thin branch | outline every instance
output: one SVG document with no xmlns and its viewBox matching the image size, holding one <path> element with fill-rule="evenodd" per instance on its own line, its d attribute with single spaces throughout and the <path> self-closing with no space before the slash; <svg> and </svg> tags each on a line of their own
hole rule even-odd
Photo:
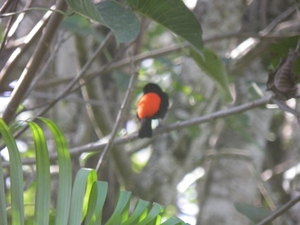
<svg viewBox="0 0 300 225">
<path fill-rule="evenodd" d="M 12 93 L 10 101 L 8 104 L 6 109 L 3 114 L 3 119 L 8 125 L 14 116 L 20 103 L 22 102 L 24 95 L 28 89 L 35 75 L 38 70 L 41 63 L 41 59 L 44 57 L 51 42 L 51 41 L 55 34 L 63 18 L 61 14 L 54 13 L 51 18 L 48 25 L 35 50 L 27 65 L 22 74 L 18 82 L 17 86 Z M 67 10 L 67 3 L 63 0 L 58 0 L 57 5 L 57 9 L 63 10 Z"/>
<path fill-rule="evenodd" d="M 278 217 L 283 214 L 293 206 L 299 202 L 300 200 L 300 194 L 299 196 L 293 199 L 292 199 L 280 208 L 277 210 L 272 214 L 261 221 L 262 222 L 257 223 L 257 225 L 264 225 L 272 221 Z"/>
<path fill-rule="evenodd" d="M 33 7 L 31 8 L 25 9 L 21 11 L 9 13 L 0 14 L 0 18 L 9 17 L 21 14 L 26 12 L 35 11 L 33 10 L 46 11 L 50 11 L 59 13 L 64 16 L 68 16 L 70 15 L 61 10 L 57 9 L 47 8 Z"/>
<path fill-rule="evenodd" d="M 45 75 L 50 65 L 53 61 L 63 42 L 63 35 L 59 35 L 58 40 L 54 49 L 51 53 L 49 57 L 43 66 L 43 68 L 41 70 L 35 77 L 31 83 L 29 88 L 28 89 L 25 95 L 25 98 L 29 97 L 28 96 L 36 86 L 38 81 Z"/>
<path fill-rule="evenodd" d="M 9 7 L 9 6 L 14 2 L 10 0 L 6 0 L 5 2 L 0 9 L 0 13 L 4 13 Z"/>
<path fill-rule="evenodd" d="M 13 24 L 13 21 L 14 17 L 10 17 L 6 27 L 2 38 L 2 42 L 0 46 L 0 52 L 1 52 L 5 45 L 7 41 L 8 34 Z M 12 7 L 13 12 L 17 7 L 18 3 L 18 1 L 14 1 Z"/>
<path fill-rule="evenodd" d="M 110 31 L 102 42 L 96 50 L 92 55 L 91 57 L 82 68 L 78 74 L 74 78 L 57 97 L 54 101 L 53 101 L 46 107 L 37 114 L 37 116 L 41 116 L 42 115 L 46 112 L 61 99 L 67 95 L 69 91 L 73 88 L 74 85 L 78 83 L 78 81 L 82 78 L 89 67 L 96 58 L 101 51 L 102 53 L 103 48 L 105 47 L 112 35 L 112 32 Z"/>
<path fill-rule="evenodd" d="M 106 69 L 106 73 L 107 72 L 118 69 L 125 66 L 129 65 L 131 60 L 136 63 L 137 63 L 149 58 L 155 58 L 168 54 L 179 51 L 190 46 L 189 42 L 186 42 L 182 43 L 176 44 L 155 50 L 150 51 L 142 53 L 138 55 L 133 56 L 130 60 L 129 58 L 124 59 L 111 63 L 111 65 Z M 236 38 L 240 37 L 249 38 L 247 37 L 252 37 L 256 38 L 270 41 L 271 40 L 280 40 L 289 37 L 294 36 L 294 34 L 292 35 L 278 35 L 274 34 L 266 35 L 263 36 L 256 33 L 249 33 L 233 32 L 226 34 L 213 36 L 203 40 L 204 43 L 207 43 L 221 40 L 223 39 L 236 37 Z M 96 70 L 98 71 L 91 72 L 88 76 L 94 76 L 98 74 L 100 69 L 101 70 L 102 70 L 102 66 Z"/>
<path fill-rule="evenodd" d="M 297 9 L 293 6 L 289 8 L 273 20 L 266 28 L 259 32 L 260 35 L 264 36 L 269 33 L 282 21 L 287 17 L 291 15 L 291 14 Z"/>
<path fill-rule="evenodd" d="M 272 96 L 268 96 L 263 98 L 262 98 L 249 103 L 223 110 L 189 120 L 181 122 L 179 122 L 169 125 L 161 127 L 155 130 L 153 134 L 155 136 L 164 133 L 188 127 L 193 126 L 212 121 L 216 119 L 222 118 L 233 115 L 241 113 L 251 109 L 263 106 L 267 104 L 272 100 Z M 98 151 L 104 148 L 109 142 L 107 138 L 104 138 L 96 142 L 81 146 L 70 149 L 70 155 L 77 155 L 85 152 L 89 152 Z M 136 133 L 115 139 L 111 144 L 117 145 L 127 143 L 134 140 L 138 139 L 137 133 Z M 31 159 L 27 159 L 23 160 L 23 165 L 35 164 L 35 158 Z M 57 154 L 52 154 L 48 157 L 53 160 L 57 159 Z M 3 166 L 6 167 L 9 165 L 7 162 L 3 162 Z"/>
<path fill-rule="evenodd" d="M 117 132 L 122 116 L 124 111 L 127 107 L 132 95 L 132 92 L 134 85 L 136 82 L 138 75 L 133 66 L 132 67 L 132 75 L 130 79 L 126 93 L 124 99 L 117 116 L 114 126 L 107 144 L 101 154 L 96 167 L 96 171 L 99 171 L 102 164 L 104 158 L 113 145 L 114 139 L 115 141 L 115 136 Z"/>
<path fill-rule="evenodd" d="M 297 111 L 291 108 L 284 102 L 278 100 L 274 98 L 272 100 L 276 105 L 277 103 L 278 107 L 285 111 L 290 113 L 294 115 L 296 118 L 299 126 L 300 124 L 300 113 Z"/>
<path fill-rule="evenodd" d="M 21 22 L 22 22 L 25 15 L 25 13 L 23 13 L 19 15 L 12 26 L 8 34 L 9 39 L 11 37 L 12 37 L 15 32 L 19 26 Z M 27 1 L 24 7 L 24 9 L 26 9 L 30 7 L 33 1 L 34 0 L 31 0 Z"/>
<path fill-rule="evenodd" d="M 38 36 L 39 36 L 42 31 L 42 30 L 48 22 L 50 17 L 53 13 L 49 11 L 43 17 L 32 29 L 29 34 L 25 37 L 23 41 L 24 45 L 19 47 L 16 49 L 14 51 L 10 56 L 0 73 L 0 90 L 6 88 L 3 86 L 7 84 L 6 80 L 9 78 L 12 71 L 16 66 L 20 58 L 34 42 Z"/>
<path fill-rule="evenodd" d="M 45 113 L 59 101 L 66 96 L 73 87 L 83 76 L 91 64 L 96 58 L 100 52 L 101 52 L 108 42 L 108 41 L 112 35 L 112 32 L 110 31 L 100 45 L 96 50 L 91 57 L 82 68 L 77 75 L 65 88 L 58 96 L 43 109 L 38 112 L 35 117 L 37 117 L 41 116 Z M 24 127 L 14 134 L 14 137 L 17 137 L 24 132 L 27 128 L 27 126 Z"/>
<path fill-rule="evenodd" d="M 85 75 L 89 80 L 103 72 L 109 72 L 120 68 L 129 65 L 131 60 L 135 63 L 139 63 L 143 60 L 150 58 L 154 58 L 171 53 L 181 50 L 190 46 L 187 42 L 184 43 L 176 44 L 155 50 L 150 51 L 136 55 L 129 59 L 130 58 L 123 59 L 115 62 L 111 62 L 109 66 L 105 65 L 98 68 L 93 72 Z M 206 43 L 221 40 L 226 38 L 237 37 L 252 37 L 266 39 L 282 39 L 293 36 L 298 34 L 288 35 L 268 35 L 262 36 L 257 34 L 249 33 L 232 32 L 227 34 L 222 35 L 218 35 L 208 38 L 203 41 Z M 67 78 L 59 79 L 55 78 L 44 81 L 37 85 L 37 88 L 44 88 L 51 87 L 57 84 L 65 83 L 69 83 L 74 77 L 73 75 Z M 76 90 L 82 86 L 79 86 L 72 90 L 72 92 Z"/>
</svg>

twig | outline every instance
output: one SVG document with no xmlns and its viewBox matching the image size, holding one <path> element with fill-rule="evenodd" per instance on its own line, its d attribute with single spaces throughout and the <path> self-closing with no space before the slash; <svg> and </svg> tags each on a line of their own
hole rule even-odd
<svg viewBox="0 0 300 225">
<path fill-rule="evenodd" d="M 0 14 L 0 18 L 9 17 L 13 16 L 27 12 L 36 10 L 43 11 L 50 11 L 59 13 L 64 16 L 69 16 L 69 14 L 67 14 L 63 11 L 58 9 L 47 8 L 33 7 L 31 8 L 25 9 L 21 11 L 9 13 Z"/>
<path fill-rule="evenodd" d="M 264 225 L 272 221 L 284 213 L 297 203 L 300 201 L 300 194 L 299 196 L 291 200 L 284 205 L 280 208 L 277 210 L 272 214 L 261 221 L 262 222 L 257 223 L 257 225 Z"/>
<path fill-rule="evenodd" d="M 114 139 L 115 141 L 115 136 L 117 132 L 119 125 L 125 108 L 126 109 L 127 108 L 129 100 L 130 100 L 132 93 L 133 88 L 135 83 L 138 76 L 138 74 L 135 70 L 133 66 L 132 67 L 132 75 L 130 79 L 126 93 L 124 99 L 117 116 L 114 126 L 107 144 L 101 154 L 96 167 L 96 171 L 99 171 L 102 164 L 104 158 L 113 145 Z"/>
<path fill-rule="evenodd" d="M 9 77 L 12 71 L 16 66 L 20 57 L 22 56 L 33 43 L 39 35 L 46 24 L 47 24 L 52 13 L 51 11 L 48 11 L 43 17 L 40 21 L 40 22 L 35 25 L 29 33 L 24 39 L 23 41 L 24 45 L 17 48 L 10 56 L 0 73 L 0 89 L 4 88 L 4 86 L 7 82 L 6 81 Z"/>
<path fill-rule="evenodd" d="M 51 18 L 48 25 L 35 50 L 27 65 L 22 74 L 18 82 L 17 86 L 12 93 L 10 101 L 8 104 L 6 109 L 3 114 L 3 119 L 8 125 L 14 116 L 20 103 L 23 101 L 23 97 L 30 85 L 35 75 L 38 70 L 41 63 L 41 59 L 43 58 L 46 53 L 50 43 L 56 32 L 59 27 L 59 25 L 63 18 L 61 14 L 54 13 Z M 57 5 L 57 9 L 63 10 L 67 10 L 67 3 L 63 0 L 58 0 Z"/>
<path fill-rule="evenodd" d="M 38 112 L 35 117 L 38 117 L 42 115 L 46 112 L 60 100 L 66 96 L 75 84 L 82 78 L 86 71 L 94 60 L 95 60 L 98 55 L 103 49 L 106 45 L 108 41 L 112 35 L 112 32 L 110 31 L 100 45 L 96 50 L 91 57 L 82 68 L 75 78 L 72 80 L 58 96 L 43 109 Z M 27 126 L 24 127 L 14 134 L 14 137 L 17 137 L 24 132 L 27 128 Z"/>
<path fill-rule="evenodd" d="M 9 38 L 12 37 L 15 32 L 19 26 L 21 22 L 22 22 L 25 15 L 25 13 L 21 13 L 16 19 L 9 32 L 8 35 Z M 34 0 L 31 0 L 27 1 L 24 7 L 24 9 L 28 9 L 31 5 L 33 1 Z"/>
<path fill-rule="evenodd" d="M 4 13 L 9 7 L 9 6 L 14 2 L 10 0 L 6 0 L 5 2 L 0 9 L 0 13 Z"/>
<path fill-rule="evenodd" d="M 154 58 L 163 55 L 178 51 L 184 48 L 189 47 L 189 45 L 186 41 L 185 43 L 177 44 L 170 46 L 136 55 L 129 59 L 130 58 L 123 59 L 115 62 L 111 62 L 109 66 L 105 65 L 98 68 L 93 72 L 85 75 L 90 81 L 95 76 L 99 76 L 99 73 L 112 71 L 128 65 L 132 61 L 135 63 L 141 62 L 143 60 L 149 58 Z M 257 34 L 251 33 L 247 33 L 233 32 L 226 34 L 222 35 L 218 35 L 210 37 L 204 40 L 205 43 L 216 41 L 226 38 L 237 37 L 252 37 L 266 39 L 283 39 L 297 34 L 289 35 L 268 35 L 262 36 Z M 38 88 L 44 88 L 49 86 L 52 87 L 53 85 L 63 83 L 63 82 L 68 83 L 75 78 L 73 75 L 72 76 L 58 80 L 56 78 L 45 81 L 37 85 Z M 79 86 L 73 89 L 68 93 L 70 93 L 80 88 L 83 85 L 79 85 Z M 49 103 L 45 103 L 45 105 L 47 104 Z"/>
<path fill-rule="evenodd" d="M 278 107 L 285 111 L 290 113 L 294 115 L 296 117 L 298 124 L 299 126 L 300 124 L 300 113 L 297 111 L 291 108 L 287 105 L 286 106 L 285 102 L 280 101 L 274 98 L 272 100 L 276 105 L 277 103 Z"/>
<path fill-rule="evenodd" d="M 168 125 L 155 130 L 153 134 L 155 136 L 164 133 L 183 128 L 192 126 L 197 125 L 208 122 L 221 118 L 241 113 L 250 109 L 263 106 L 270 102 L 273 96 L 267 96 L 269 97 L 262 98 L 255 101 L 238 106 L 216 112 L 200 117 L 195 118 L 187 121 L 174 123 L 175 124 Z M 81 146 L 70 149 L 70 155 L 77 155 L 85 152 L 89 152 L 98 151 L 102 149 L 107 145 L 109 141 L 103 138 L 103 139 L 96 142 Z M 130 135 L 115 139 L 111 144 L 117 145 L 127 143 L 134 140 L 138 139 L 137 133 L 135 133 Z M 23 165 L 29 165 L 35 163 L 35 159 L 23 159 Z M 51 154 L 49 159 L 53 160 L 57 159 L 57 154 Z M 9 163 L 3 162 L 3 167 L 7 167 Z"/>
<path fill-rule="evenodd" d="M 53 60 L 60 48 L 63 42 L 63 35 L 60 35 L 59 34 L 57 43 L 54 49 L 51 53 L 49 57 L 43 66 L 43 68 L 41 70 L 35 77 L 31 83 L 30 86 L 27 91 L 25 95 L 25 98 L 29 97 L 28 96 L 36 86 L 38 81 L 46 74 L 46 72 L 50 65 L 53 61 Z"/>
<path fill-rule="evenodd" d="M 0 52 L 1 52 L 7 41 L 8 34 L 12 26 L 13 20 L 15 18 L 11 17 L 10 17 L 6 27 L 2 38 L 2 42 L 0 46 Z M 17 7 L 18 1 L 14 1 L 12 7 L 13 12 Z"/>
<path fill-rule="evenodd" d="M 288 9 L 273 20 L 266 28 L 259 32 L 260 35 L 264 36 L 274 29 L 280 22 L 293 13 L 296 9 L 293 5 L 292 7 L 288 8 Z"/>
<path fill-rule="evenodd" d="M 46 112 L 61 99 L 67 95 L 69 91 L 73 88 L 73 86 L 77 84 L 79 80 L 83 77 L 85 73 L 91 64 L 96 58 L 101 51 L 102 53 L 102 51 L 108 42 L 112 35 L 112 31 L 110 31 L 102 42 L 96 50 L 92 55 L 90 59 L 87 61 L 78 74 L 74 78 L 57 97 L 57 98 L 53 101 L 46 107 L 38 113 L 37 112 L 37 117 L 42 115 Z"/>
<path fill-rule="evenodd" d="M 171 53 L 179 51 L 190 46 L 188 42 L 183 42 L 185 43 L 176 44 L 155 50 L 150 51 L 139 54 L 134 56 L 130 59 L 128 58 L 124 59 L 111 63 L 111 64 L 106 70 L 106 72 L 112 71 L 128 65 L 132 59 L 133 62 L 137 63 L 149 58 L 154 58 Z M 289 37 L 294 36 L 294 34 L 292 35 L 278 35 L 274 34 L 266 35 L 263 36 L 258 34 L 250 33 L 233 32 L 226 34 L 213 36 L 203 40 L 204 43 L 207 43 L 233 37 L 252 37 L 265 40 L 274 40 L 272 39 L 280 40 Z M 98 71 L 104 69 L 101 67 L 99 68 L 93 72 L 90 73 L 86 76 L 94 76 L 100 73 Z"/>
</svg>

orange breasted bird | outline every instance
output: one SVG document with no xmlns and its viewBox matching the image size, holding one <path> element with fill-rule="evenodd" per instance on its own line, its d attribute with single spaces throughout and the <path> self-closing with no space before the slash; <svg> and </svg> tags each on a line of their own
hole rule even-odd
<svg viewBox="0 0 300 225">
<path fill-rule="evenodd" d="M 138 134 L 140 138 L 145 138 L 143 137 L 151 138 L 152 136 L 152 129 L 151 125 L 152 119 L 159 119 L 159 118 L 163 119 L 165 116 L 167 112 L 169 104 L 169 101 L 167 93 L 163 92 L 161 88 L 157 85 L 153 83 L 148 83 L 143 89 L 143 94 L 141 98 L 139 100 L 137 104 L 137 116 L 141 122 L 141 126 Z"/>
</svg>

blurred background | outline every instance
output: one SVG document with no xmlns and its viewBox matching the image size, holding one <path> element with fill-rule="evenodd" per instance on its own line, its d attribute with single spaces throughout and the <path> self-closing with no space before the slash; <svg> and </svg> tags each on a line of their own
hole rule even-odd
<svg viewBox="0 0 300 225">
<path fill-rule="evenodd" d="M 299 194 L 299 126 L 294 115 L 282 110 L 274 103 L 262 104 L 237 115 L 225 110 L 268 97 L 271 93 L 265 91 L 269 72 L 276 69 L 281 59 L 286 56 L 290 48 L 296 48 L 300 32 L 300 20 L 296 0 L 229 0 L 225 1 L 211 0 L 184 0 L 185 4 L 194 14 L 202 27 L 204 45 L 220 58 L 225 68 L 221 77 L 208 75 L 206 70 L 199 67 L 188 51 L 186 42 L 161 25 L 145 17 L 140 17 L 140 32 L 135 40 L 124 44 L 118 44 L 107 28 L 77 15 L 65 16 L 48 43 L 48 48 L 40 62 L 16 115 L 10 121 L 12 131 L 23 124 L 11 122 L 33 118 L 42 108 L 49 106 L 78 74 L 101 43 L 106 44 L 85 71 L 79 82 L 42 115 L 58 124 L 65 134 L 71 152 L 79 149 L 72 157 L 72 167 L 74 174 L 82 167 L 95 168 L 103 147 L 93 152 L 80 150 L 82 146 L 109 138 L 131 77 L 138 72 L 128 104 L 123 112 L 116 138 L 125 138 L 129 135 L 137 132 L 140 125 L 136 115 L 136 103 L 141 95 L 143 86 L 149 82 L 158 83 L 169 96 L 171 105 L 161 127 L 190 120 L 222 110 L 226 112 L 221 118 L 164 132 L 149 139 L 133 139 L 112 147 L 98 174 L 99 180 L 108 181 L 109 189 L 104 215 L 107 219 L 115 206 L 117 195 L 120 189 L 131 191 L 134 197 L 166 205 L 168 215 L 176 215 L 192 225 L 228 224 L 232 225 L 253 224 L 247 217 L 253 206 L 270 210 L 275 210 Z M 1 36 L 5 43 L 0 48 L 0 114 L 4 113 L 14 88 L 23 73 L 30 65 L 29 58 L 35 54 L 38 38 L 44 33 L 43 26 L 49 17 L 45 11 L 34 10 L 11 17 L 2 18 L 0 26 Z M 35 157 L 30 132 L 26 131 L 17 138 L 23 159 Z M 16 11 L 32 7 L 50 8 L 56 2 L 52 0 L 18 0 L 13 2 Z M 24 165 L 25 193 L 27 202 L 32 202 L 34 182 L 34 165 Z M 275 221 L 274 224 L 300 224 L 300 203 L 296 205 Z M 52 172 L 52 196 L 56 194 L 57 166 L 53 159 Z M 226 80 L 232 99 L 224 98 L 222 78 Z M 297 99 L 291 99 L 285 104 L 297 110 Z M 4 148 L 0 153 L 4 161 L 10 161 Z M 49 133 L 49 138 L 49 148 L 52 152 L 54 147 Z M 6 185 L 9 190 L 9 172 L 6 172 Z M 158 121 L 153 121 L 153 129 L 158 125 Z M 0 4 L 3 8 L 6 2 L 1 0 Z M 4 38 L 6 28 L 10 30 Z"/>
</svg>

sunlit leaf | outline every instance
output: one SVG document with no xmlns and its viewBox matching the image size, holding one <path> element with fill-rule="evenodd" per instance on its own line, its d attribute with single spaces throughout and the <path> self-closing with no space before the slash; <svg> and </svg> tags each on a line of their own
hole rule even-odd
<svg viewBox="0 0 300 225">
<path fill-rule="evenodd" d="M 0 224 L 7 225 L 7 219 L 6 208 L 6 204 L 5 200 L 6 198 L 4 190 L 5 190 L 4 180 L 3 169 L 0 169 Z M 0 168 L 2 168 L 2 158 L 0 155 Z"/>
<path fill-rule="evenodd" d="M 150 211 L 145 218 L 138 223 L 136 224 L 139 225 L 146 225 L 150 223 L 152 223 L 157 224 L 157 222 L 160 222 L 162 214 L 163 214 L 164 210 L 164 209 L 160 204 L 154 203 Z"/>
<path fill-rule="evenodd" d="M 16 143 L 5 122 L 0 118 L 0 132 L 5 143 L 8 149 L 10 161 L 10 174 L 11 196 L 11 202 L 12 220 L 12 224 L 24 225 L 24 209 L 23 186 L 23 178 L 22 165 L 20 155 Z"/>
<path fill-rule="evenodd" d="M 50 193 L 51 195 L 50 188 L 50 164 L 49 159 L 48 150 L 45 137 L 42 130 L 36 123 L 28 121 L 28 124 L 32 132 L 35 147 L 36 157 L 36 189 L 35 212 L 35 217 L 34 224 L 39 225 L 47 225 L 49 222 L 50 200 Z"/>
<path fill-rule="evenodd" d="M 96 224 L 101 224 L 103 207 L 104 205 L 108 190 L 108 185 L 106 182 L 98 181 L 93 183 L 93 188 L 92 186 L 91 194 L 89 200 L 89 204 L 86 218 L 85 219 L 85 225 Z"/>
<path fill-rule="evenodd" d="M 56 209 L 55 224 L 60 225 L 66 225 L 68 220 L 67 216 L 69 213 L 71 195 L 72 183 L 72 174 L 70 156 L 69 151 L 66 140 L 62 132 L 58 126 L 53 122 L 48 119 L 44 118 L 38 118 L 42 121 L 47 125 L 51 132 L 53 136 L 55 143 L 58 156 L 59 174 L 58 191 Z"/>
<path fill-rule="evenodd" d="M 120 191 L 116 207 L 112 215 L 108 221 L 107 221 L 106 225 L 111 225 L 118 224 L 125 218 L 121 218 L 125 215 L 128 216 L 129 205 L 131 194 L 131 192 L 124 191 Z"/>
<path fill-rule="evenodd" d="M 162 225 L 187 225 L 189 224 L 185 223 L 180 219 L 176 217 L 172 217 L 170 218 L 161 224 Z"/>
<path fill-rule="evenodd" d="M 90 195 L 93 183 L 97 180 L 97 175 L 95 171 L 91 169 L 81 168 L 76 175 L 75 180 L 73 186 L 71 201 L 71 205 L 70 209 L 68 225 L 80 225 L 83 217 L 85 216 L 86 210 L 88 205 L 89 195 Z"/>
<path fill-rule="evenodd" d="M 136 224 L 144 214 L 148 212 L 148 206 L 151 204 L 148 202 L 143 200 L 139 200 L 136 205 L 134 210 L 131 215 L 126 222 L 125 222 L 121 225 L 127 225 Z"/>
</svg>

